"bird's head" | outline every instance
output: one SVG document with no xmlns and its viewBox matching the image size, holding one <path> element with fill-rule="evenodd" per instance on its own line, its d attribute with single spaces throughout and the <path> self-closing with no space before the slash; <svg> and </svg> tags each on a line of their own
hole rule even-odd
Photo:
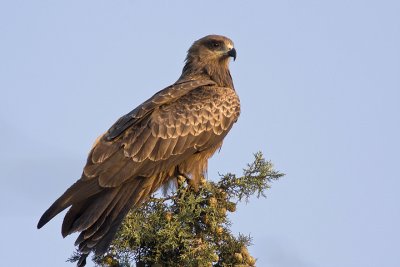
<svg viewBox="0 0 400 267">
<path fill-rule="evenodd" d="M 197 77 L 205 75 L 219 85 L 233 88 L 233 82 L 228 68 L 231 56 L 235 60 L 237 55 L 232 40 L 226 37 L 219 35 L 208 35 L 194 42 L 192 46 L 189 48 L 185 63 L 180 80 L 190 78 Z"/>
<path fill-rule="evenodd" d="M 207 64 L 213 64 L 217 63 L 227 65 L 229 62 L 229 58 L 232 57 L 235 61 L 236 57 L 236 51 L 233 42 L 228 38 L 224 36 L 218 35 L 208 35 L 194 42 L 188 51 L 187 60 L 185 61 L 194 60 L 200 63 Z"/>
</svg>

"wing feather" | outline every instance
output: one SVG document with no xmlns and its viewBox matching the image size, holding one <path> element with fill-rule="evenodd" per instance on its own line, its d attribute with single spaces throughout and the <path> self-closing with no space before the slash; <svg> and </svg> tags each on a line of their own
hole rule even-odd
<svg viewBox="0 0 400 267">
<path fill-rule="evenodd" d="M 176 144 L 172 151 L 172 154 L 175 155 L 179 155 L 183 151 L 185 147 L 186 141 L 188 138 L 188 133 L 187 135 L 183 135 L 180 137 L 176 139 L 178 139 Z"/>
<path fill-rule="evenodd" d="M 140 162 L 142 162 L 147 159 L 153 150 L 158 140 L 158 137 L 153 135 L 150 135 L 149 137 L 137 154 L 133 157 L 132 156 L 133 161 Z"/>
<path fill-rule="evenodd" d="M 112 175 L 125 165 L 124 159 L 126 159 L 124 156 L 123 151 L 119 151 L 105 161 L 97 164 L 92 162 L 88 164 L 84 167 L 84 174 L 89 177 L 109 176 Z"/>
<path fill-rule="evenodd" d="M 172 153 L 177 143 L 180 138 L 171 138 L 168 146 L 164 152 L 164 154 L 163 154 L 161 159 L 164 160 L 165 160 L 172 156 L 170 155 L 175 155 Z"/>
<path fill-rule="evenodd" d="M 122 132 L 134 125 L 142 118 L 157 107 L 158 107 L 164 104 L 169 103 L 185 95 L 189 92 L 197 88 L 204 86 L 210 86 L 215 85 L 215 82 L 207 79 L 202 80 L 189 80 L 176 83 L 160 91 L 154 95 L 149 99 L 139 106 L 124 116 L 119 119 L 106 133 L 104 138 L 109 141 L 114 139 L 121 135 Z"/>
<path fill-rule="evenodd" d="M 125 149 L 124 147 L 125 156 L 129 157 L 133 157 L 139 152 L 150 137 L 152 134 L 152 132 L 144 129 L 146 127 L 142 127 L 142 131 L 140 135 L 138 135 L 138 137 L 132 140 L 129 140 L 129 142 L 125 143 Z"/>
<path fill-rule="evenodd" d="M 150 154 L 150 159 L 154 161 L 162 160 L 165 153 L 169 147 L 173 139 L 159 139 L 151 155 Z"/>
<path fill-rule="evenodd" d="M 198 151 L 202 151 L 220 142 L 237 118 L 238 112 L 226 104 L 237 95 L 232 89 L 213 86 L 202 86 L 195 88 L 191 88 L 188 83 L 182 83 L 168 88 L 156 94 L 153 98 L 149 100 L 117 122 L 105 135 L 93 149 L 92 158 L 84 170 L 86 175 L 92 177 L 98 177 L 100 186 L 107 187 L 113 187 L 118 186 L 135 175 L 152 175 L 163 168 L 168 168 L 172 164 L 177 164 L 179 160 L 183 160 L 182 156 Z M 122 131 L 126 125 L 131 125 Z M 108 140 L 113 135 L 114 139 Z M 126 116 L 131 117 L 129 121 Z M 118 148 L 117 152 L 113 151 Z"/>
</svg>

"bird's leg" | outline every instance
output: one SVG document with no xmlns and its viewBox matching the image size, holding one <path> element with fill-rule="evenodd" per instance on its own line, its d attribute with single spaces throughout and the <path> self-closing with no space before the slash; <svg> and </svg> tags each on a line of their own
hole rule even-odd
<svg viewBox="0 0 400 267">
<path fill-rule="evenodd" d="M 190 179 L 184 174 L 178 174 L 177 177 L 177 181 L 178 187 L 181 187 L 184 183 L 188 181 Z"/>
<path fill-rule="evenodd" d="M 185 186 L 184 185 L 186 181 L 187 185 L 190 180 L 190 178 L 184 173 L 179 170 L 179 165 L 175 170 L 175 174 L 177 186 L 177 190 L 178 198 L 181 199 L 185 194 L 187 190 L 187 187 Z"/>
<path fill-rule="evenodd" d="M 177 181 L 178 188 L 179 188 L 186 182 L 187 184 L 190 179 L 187 175 L 179 170 L 179 166 L 177 166 L 175 170 L 175 174 Z"/>
<path fill-rule="evenodd" d="M 196 179 L 191 179 L 187 181 L 188 186 L 189 190 L 194 190 L 192 191 L 198 192 L 199 188 L 198 181 L 197 183 Z"/>
</svg>

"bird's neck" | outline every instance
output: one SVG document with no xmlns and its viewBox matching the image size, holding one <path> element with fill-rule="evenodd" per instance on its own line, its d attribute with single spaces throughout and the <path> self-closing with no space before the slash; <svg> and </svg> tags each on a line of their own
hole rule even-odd
<svg viewBox="0 0 400 267">
<path fill-rule="evenodd" d="M 233 81 L 228 67 L 229 59 L 215 64 L 205 64 L 193 58 L 187 59 L 180 78 L 179 80 L 195 78 L 205 78 L 210 79 L 220 86 L 223 87 L 229 87 L 234 89 Z"/>
</svg>

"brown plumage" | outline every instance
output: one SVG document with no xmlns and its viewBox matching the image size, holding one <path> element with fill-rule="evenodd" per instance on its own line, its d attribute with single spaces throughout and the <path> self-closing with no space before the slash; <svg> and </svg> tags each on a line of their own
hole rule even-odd
<svg viewBox="0 0 400 267">
<path fill-rule="evenodd" d="M 119 119 L 108 131 L 97 139 L 90 152 L 81 178 L 66 191 L 41 217 L 37 227 L 40 228 L 60 212 L 70 206 L 62 224 L 62 233 L 64 237 L 74 232 L 81 232 L 75 243 L 83 254 L 77 266 L 84 266 L 88 254 L 93 251 L 97 256 L 105 253 L 123 219 L 132 207 L 138 207 L 149 195 L 172 179 L 176 179 L 178 175 L 189 177 L 193 186 L 197 186 L 199 180 L 204 174 L 207 168 L 207 161 L 221 146 L 224 138 L 238 118 L 240 111 L 239 99 L 235 91 L 228 67 L 231 56 L 236 58 L 236 51 L 231 40 L 222 36 L 210 35 L 195 41 L 188 51 L 181 77 L 172 85 L 160 91 L 135 109 Z"/>
</svg>

